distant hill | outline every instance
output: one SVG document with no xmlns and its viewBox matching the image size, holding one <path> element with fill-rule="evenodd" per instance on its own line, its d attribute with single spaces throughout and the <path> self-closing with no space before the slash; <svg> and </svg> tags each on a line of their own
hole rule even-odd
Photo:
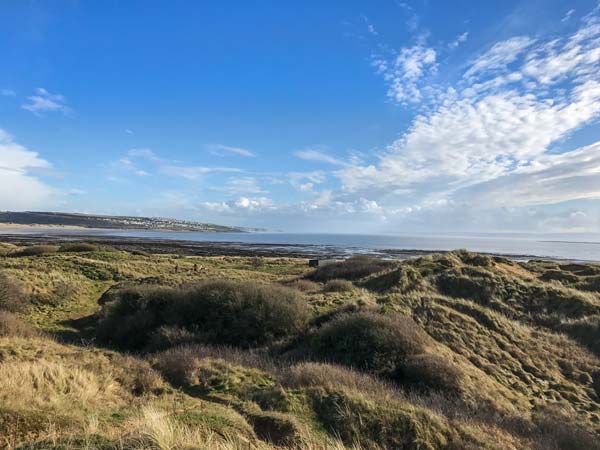
<svg viewBox="0 0 600 450">
<path fill-rule="evenodd" d="M 0 211 L 0 223 L 6 223 L 22 225 L 74 226 L 87 228 L 153 230 L 174 231 L 213 232 L 235 232 L 248 231 L 241 228 L 212 224 L 166 218 L 156 218 L 129 216 L 114 216 L 48 212 L 20 212 Z"/>
</svg>

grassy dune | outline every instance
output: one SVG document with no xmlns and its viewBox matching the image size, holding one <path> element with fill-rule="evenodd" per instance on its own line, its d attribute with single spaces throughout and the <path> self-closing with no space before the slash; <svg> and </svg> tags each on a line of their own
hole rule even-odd
<svg viewBox="0 0 600 450">
<path fill-rule="evenodd" d="M 277 448 L 328 449 L 490 449 L 571 450 L 600 448 L 600 266 L 535 261 L 522 263 L 460 251 L 401 262 L 376 261 L 362 256 L 314 271 L 303 258 L 190 257 L 126 252 L 90 245 L 18 247 L 0 243 L 0 449 L 273 449 Z"/>
</svg>

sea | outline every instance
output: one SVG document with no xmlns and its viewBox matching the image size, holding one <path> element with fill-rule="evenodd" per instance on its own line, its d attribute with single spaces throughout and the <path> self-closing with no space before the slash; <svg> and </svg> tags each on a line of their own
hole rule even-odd
<svg viewBox="0 0 600 450">
<path fill-rule="evenodd" d="M 362 253 L 390 255 L 409 255 L 413 253 L 461 249 L 498 255 L 503 255 L 522 260 L 541 258 L 576 261 L 600 261 L 600 234 L 539 234 L 513 233 L 509 234 L 467 233 L 432 234 L 345 234 L 264 232 L 226 233 L 179 232 L 134 230 L 99 230 L 27 229 L 12 228 L 0 230 L 0 234 L 67 235 L 73 237 L 94 236 L 180 240 L 200 242 L 237 243 L 241 247 L 259 245 L 263 248 L 270 246 L 274 249 L 284 251 L 288 249 L 296 253 L 327 254 L 341 255 Z"/>
</svg>

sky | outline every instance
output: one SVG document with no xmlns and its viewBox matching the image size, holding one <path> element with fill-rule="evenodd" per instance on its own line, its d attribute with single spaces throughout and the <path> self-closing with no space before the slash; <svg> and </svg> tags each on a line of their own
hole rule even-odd
<svg viewBox="0 0 600 450">
<path fill-rule="evenodd" d="M 597 0 L 379 1 L 170 1 L 0 0 L 0 210 L 64 211 L 100 214 L 156 216 L 297 232 L 398 233 L 403 232 L 600 232 L 600 4 Z"/>
</svg>

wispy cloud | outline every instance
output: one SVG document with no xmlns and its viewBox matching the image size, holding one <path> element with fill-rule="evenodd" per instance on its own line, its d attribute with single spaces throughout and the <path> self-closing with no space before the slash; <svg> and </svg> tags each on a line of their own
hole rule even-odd
<svg viewBox="0 0 600 450">
<path fill-rule="evenodd" d="M 179 161 L 168 160 L 158 156 L 153 150 L 146 148 L 135 148 L 129 150 L 123 157 L 111 163 L 112 168 L 133 173 L 138 176 L 148 176 L 155 172 L 158 172 L 167 176 L 183 178 L 189 180 L 196 180 L 204 176 L 214 173 L 238 173 L 243 171 L 241 169 L 229 167 L 213 167 L 197 165 L 191 165 L 185 164 Z"/>
<path fill-rule="evenodd" d="M 416 13 L 414 9 L 408 3 L 402 2 L 397 3 L 404 11 L 406 15 L 406 20 L 405 22 L 409 32 L 413 32 L 417 30 L 419 26 L 419 17 Z"/>
<path fill-rule="evenodd" d="M 230 177 L 224 182 L 222 186 L 208 188 L 210 191 L 219 192 L 229 196 L 266 194 L 267 192 L 260 185 L 256 177 L 248 176 L 241 177 Z"/>
<path fill-rule="evenodd" d="M 363 19 L 367 28 L 367 31 L 373 36 L 378 36 L 379 33 L 377 31 L 374 26 L 371 22 L 368 17 L 363 15 Z"/>
<path fill-rule="evenodd" d="M 61 112 L 65 114 L 69 113 L 71 109 L 66 106 L 66 101 L 64 96 L 60 94 L 52 94 L 43 88 L 37 88 L 35 95 L 27 97 L 27 102 L 22 105 L 23 109 L 30 111 L 36 115 L 40 116 L 44 113 L 49 112 Z"/>
<path fill-rule="evenodd" d="M 0 89 L 0 95 L 3 96 L 12 97 L 16 96 L 16 92 L 14 90 L 10 89 Z"/>
<path fill-rule="evenodd" d="M 473 61 L 470 68 L 465 72 L 464 77 L 469 78 L 480 73 L 488 73 L 495 70 L 505 70 L 509 64 L 514 62 L 523 52 L 536 41 L 528 36 L 518 36 L 495 44 L 486 52 Z"/>
<path fill-rule="evenodd" d="M 458 36 L 456 39 L 448 44 L 449 48 L 454 49 L 455 49 L 468 40 L 469 32 L 467 31 Z"/>
<path fill-rule="evenodd" d="M 249 150 L 243 148 L 230 146 L 219 144 L 210 144 L 206 146 L 214 156 L 225 156 L 232 155 L 246 157 L 256 157 L 257 155 Z"/>
<path fill-rule="evenodd" d="M 402 137 L 394 142 L 371 164 L 353 164 L 334 173 L 342 180 L 342 192 L 336 195 L 351 198 L 360 197 L 375 201 L 391 215 L 393 210 L 420 214 L 433 208 L 477 208 L 530 207 L 586 199 L 600 199 L 600 143 L 594 144 L 558 155 L 553 154 L 551 149 L 581 127 L 600 117 L 600 19 L 597 11 L 585 18 L 577 31 L 563 38 L 518 36 L 494 44 L 481 55 L 473 59 L 458 82 L 439 89 L 440 95 L 434 98 L 430 109 L 417 116 Z M 395 70 L 399 81 L 391 86 L 402 86 L 403 91 L 424 72 L 423 66 L 411 64 L 409 69 Z M 396 101 L 403 104 L 407 99 L 401 94 Z M 423 55 L 421 50 L 413 54 Z"/>
<path fill-rule="evenodd" d="M 329 155 L 326 153 L 320 150 L 308 148 L 308 149 L 299 150 L 294 153 L 295 156 L 301 159 L 310 161 L 321 162 L 332 165 L 343 166 L 348 164 L 342 160 Z"/>
<path fill-rule="evenodd" d="M 570 9 L 563 17 L 561 20 L 562 23 L 566 22 L 570 20 L 572 15 L 575 13 L 575 9 Z"/>
</svg>

